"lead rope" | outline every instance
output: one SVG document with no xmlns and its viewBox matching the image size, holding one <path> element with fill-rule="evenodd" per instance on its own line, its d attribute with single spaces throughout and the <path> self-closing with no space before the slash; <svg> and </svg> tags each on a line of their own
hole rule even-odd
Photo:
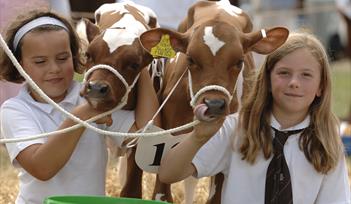
<svg viewBox="0 0 351 204">
<path fill-rule="evenodd" d="M 57 109 L 65 115 L 79 124 L 61 130 L 55 131 L 49 133 L 45 133 L 32 136 L 15 138 L 5 139 L 1 139 L 0 143 L 11 143 L 32 140 L 45 137 L 68 132 L 76 129 L 83 126 L 96 132 L 103 135 L 126 137 L 152 136 L 156 136 L 178 132 L 189 128 L 194 126 L 200 122 L 196 120 L 189 123 L 172 129 L 155 132 L 149 133 L 124 133 L 108 131 L 97 128 L 89 124 L 88 122 L 91 122 L 108 115 L 112 113 L 116 110 L 121 109 L 125 105 L 128 98 L 128 90 L 130 91 L 129 85 L 126 88 L 126 92 L 122 99 L 121 103 L 111 110 L 104 113 L 98 115 L 88 120 L 83 121 L 62 108 L 51 99 L 41 90 L 24 70 L 8 47 L 1 34 L 0 37 L 0 44 L 3 49 L 19 72 L 26 80 L 31 87 L 47 102 Z M 119 78 L 121 77 L 125 81 L 123 77 L 116 71 L 111 67 L 107 65 L 97 65 L 91 68 L 94 70 L 98 67 L 102 67 L 103 69 L 114 70 L 113 73 Z M 133 82 L 133 87 L 135 84 Z M 92 71 L 88 72 L 88 74 Z"/>
<path fill-rule="evenodd" d="M 143 129 L 141 132 L 143 133 L 152 125 L 154 120 L 159 113 L 162 109 L 168 100 L 175 90 L 175 89 L 179 84 L 185 73 L 186 73 L 187 69 L 185 69 L 180 77 L 177 81 L 175 85 L 172 88 L 170 92 L 162 103 L 159 108 L 156 112 L 152 118 Z M 134 147 L 138 142 L 138 138 L 134 138 L 134 139 L 130 141 L 130 142 L 126 144 L 126 147 L 129 148 Z"/>
</svg>

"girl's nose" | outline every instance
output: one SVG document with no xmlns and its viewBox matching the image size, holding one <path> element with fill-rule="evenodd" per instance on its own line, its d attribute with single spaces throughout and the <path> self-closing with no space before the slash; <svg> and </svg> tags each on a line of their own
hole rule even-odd
<svg viewBox="0 0 351 204">
<path fill-rule="evenodd" d="M 50 66 L 50 72 L 55 73 L 57 73 L 61 71 L 61 68 L 59 64 L 55 62 L 51 62 L 49 66 Z"/>
<path fill-rule="evenodd" d="M 292 76 L 289 83 L 289 87 L 294 88 L 298 88 L 300 84 L 298 76 Z"/>
</svg>

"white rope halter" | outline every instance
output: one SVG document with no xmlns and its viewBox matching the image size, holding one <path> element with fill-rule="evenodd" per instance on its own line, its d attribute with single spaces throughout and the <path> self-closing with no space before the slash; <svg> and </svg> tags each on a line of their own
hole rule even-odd
<svg viewBox="0 0 351 204">
<path fill-rule="evenodd" d="M 86 72 L 84 76 L 83 83 L 86 83 L 86 81 L 89 75 L 94 71 L 98 69 L 106 69 L 110 71 L 121 80 L 124 85 L 126 89 L 126 93 L 123 97 L 121 102 L 127 99 L 129 93 L 136 83 L 140 75 L 140 73 L 137 75 L 133 82 L 130 86 L 128 84 L 122 75 L 115 69 L 109 65 L 103 64 L 99 64 L 92 67 Z"/>
<path fill-rule="evenodd" d="M 202 88 L 194 95 L 192 85 L 192 76 L 190 71 L 188 68 L 188 77 L 189 91 L 191 98 L 190 104 L 192 108 L 195 108 L 195 104 L 199 97 L 199 96 L 208 91 L 212 91 L 213 90 L 218 91 L 224 93 L 228 98 L 230 103 L 231 99 L 232 101 L 233 96 L 227 89 L 221 86 L 217 85 L 209 85 Z M 236 88 L 236 86 L 235 84 L 233 93 L 234 92 Z"/>
</svg>

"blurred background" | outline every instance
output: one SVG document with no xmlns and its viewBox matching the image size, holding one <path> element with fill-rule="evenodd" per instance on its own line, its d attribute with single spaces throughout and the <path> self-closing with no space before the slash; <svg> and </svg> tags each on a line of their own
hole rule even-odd
<svg viewBox="0 0 351 204">
<path fill-rule="evenodd" d="M 351 0 L 346 0 L 230 0 L 231 3 L 243 9 L 252 19 L 254 26 L 254 30 L 275 26 L 286 26 L 291 32 L 303 29 L 315 34 L 321 40 L 327 51 L 331 62 L 333 77 L 333 110 L 342 122 L 342 138 L 347 149 L 346 154 L 351 155 L 351 22 Z M 9 23 L 19 14 L 29 10 L 41 7 L 50 8 L 73 20 L 75 22 L 83 17 L 90 18 L 93 22 L 93 13 L 101 4 L 116 2 L 115 0 L 14 0 L 0 0 L 0 31 L 3 36 Z M 161 27 L 164 27 L 176 29 L 180 21 L 185 17 L 187 10 L 196 0 L 133 0 L 135 2 L 153 9 L 157 15 Z M 0 145 L 0 203 L 14 203 L 18 190 L 17 175 L 16 171 L 9 162 L 6 150 L 3 145 Z M 118 196 L 121 187 L 118 181 L 116 158 L 111 158 L 109 165 L 107 183 L 107 194 L 110 196 Z M 8 83 L 0 81 L 0 105 L 4 100 L 17 94 L 20 85 Z M 207 188 L 207 180 L 203 179 L 196 191 L 196 203 L 204 203 L 208 195 Z M 183 199 L 182 188 L 177 184 L 173 186 L 175 194 L 174 198 L 176 203 L 180 203 Z M 263 61 L 264 56 L 255 54 L 255 62 L 258 68 Z M 146 199 L 150 199 L 152 188 L 148 188 L 144 183 L 144 192 L 146 192 Z M 154 182 L 154 175 L 145 174 L 145 183 Z M 349 165 L 349 176 L 351 179 L 351 157 L 348 156 L 347 161 Z"/>
</svg>

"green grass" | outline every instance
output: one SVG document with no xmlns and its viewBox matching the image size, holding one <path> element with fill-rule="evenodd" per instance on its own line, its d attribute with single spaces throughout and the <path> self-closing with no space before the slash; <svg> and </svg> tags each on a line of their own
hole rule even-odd
<svg viewBox="0 0 351 204">
<path fill-rule="evenodd" d="M 341 62 L 333 63 L 332 66 L 332 107 L 335 114 L 340 118 L 345 118 L 351 111 L 351 62 L 343 61 Z"/>
</svg>

